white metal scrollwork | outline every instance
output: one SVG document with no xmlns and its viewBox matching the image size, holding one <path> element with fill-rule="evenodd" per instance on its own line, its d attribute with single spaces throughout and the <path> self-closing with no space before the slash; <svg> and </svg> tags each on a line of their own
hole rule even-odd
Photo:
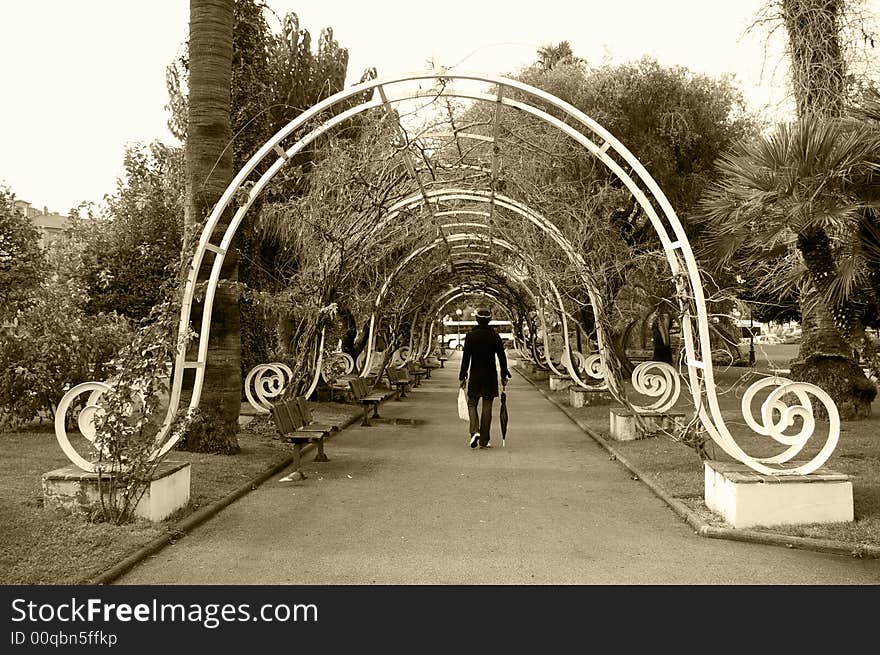
<svg viewBox="0 0 880 655">
<path fill-rule="evenodd" d="M 657 398 L 655 402 L 650 405 L 641 407 L 633 404 L 633 409 L 641 413 L 660 413 L 668 411 L 678 400 L 680 393 L 680 381 L 677 371 L 670 365 L 664 362 L 646 361 L 637 365 L 633 371 L 631 378 L 635 390 L 641 394 Z"/>
<path fill-rule="evenodd" d="M 598 353 L 589 354 L 585 359 L 585 364 L 584 368 L 586 375 L 595 380 L 600 380 L 602 384 L 594 388 L 607 388 L 605 372 L 601 357 Z"/>
<path fill-rule="evenodd" d="M 402 346 L 393 352 L 390 360 L 389 365 L 399 369 L 406 366 L 411 349 L 407 346 Z"/>
<path fill-rule="evenodd" d="M 779 377 L 768 377 L 753 383 L 744 393 L 741 405 L 744 418 L 749 427 L 757 433 L 771 438 L 785 447 L 783 451 L 770 457 L 756 458 L 747 457 L 749 461 L 744 462 L 755 468 L 767 464 L 781 464 L 790 461 L 799 454 L 815 432 L 816 422 L 810 395 L 814 396 L 825 408 L 829 419 L 829 428 L 825 443 L 812 459 L 789 470 L 805 474 L 814 471 L 824 463 L 833 451 L 838 442 L 840 423 L 838 412 L 830 396 L 823 390 L 815 385 Z M 757 393 L 769 387 L 774 387 L 761 405 L 760 411 L 761 423 L 755 421 L 752 410 L 752 404 Z M 793 428 L 797 431 L 793 434 L 785 434 Z M 798 404 L 791 404 L 791 399 L 796 399 Z M 796 429 L 800 420 L 800 430 Z"/>
<path fill-rule="evenodd" d="M 288 366 L 280 362 L 257 365 L 247 374 L 244 387 L 246 398 L 255 411 L 268 414 L 271 410 L 272 400 L 281 396 L 293 377 L 293 372 Z"/>
<path fill-rule="evenodd" d="M 324 381 L 330 383 L 342 375 L 349 375 L 354 369 L 355 363 L 353 358 L 347 353 L 340 351 L 336 351 L 328 356 L 322 364 L 321 376 Z"/>
<path fill-rule="evenodd" d="M 63 451 L 74 464 L 83 470 L 91 472 L 97 471 L 97 465 L 82 456 L 72 444 L 66 430 L 67 414 L 78 399 L 85 394 L 89 394 L 77 417 L 77 425 L 82 435 L 94 449 L 96 434 L 94 419 L 97 413 L 101 411 L 98 401 L 101 395 L 111 388 L 108 384 L 101 382 L 86 382 L 75 386 L 67 392 L 57 406 L 55 416 L 55 429 L 56 437 Z"/>
</svg>

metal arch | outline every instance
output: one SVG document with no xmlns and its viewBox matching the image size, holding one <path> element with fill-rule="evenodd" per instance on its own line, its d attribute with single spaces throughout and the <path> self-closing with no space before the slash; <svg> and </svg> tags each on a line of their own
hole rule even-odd
<svg viewBox="0 0 880 655">
<path fill-rule="evenodd" d="M 444 238 L 438 238 L 429 243 L 414 250 L 402 260 L 394 270 L 387 277 L 376 298 L 370 320 L 367 342 L 367 352 L 363 369 L 359 374 L 363 376 L 365 372 L 369 370 L 372 361 L 373 345 L 377 311 L 381 306 L 385 295 L 396 277 L 415 259 L 420 255 L 439 246 L 457 242 L 469 240 L 473 235 L 466 233 L 449 234 Z M 513 245 L 503 240 L 496 238 L 491 238 L 494 244 L 516 253 L 517 251 Z"/>
<path fill-rule="evenodd" d="M 385 295 L 394 279 L 418 256 L 442 244 L 448 244 L 460 241 L 468 241 L 473 235 L 466 233 L 458 233 L 450 235 L 443 239 L 438 238 L 426 245 L 416 249 L 400 262 L 393 272 L 388 275 L 374 303 L 374 308 L 370 320 L 367 342 L 367 353 L 361 375 L 370 369 L 373 352 L 373 343 L 377 312 Z M 514 253 L 518 252 L 511 243 L 493 237 L 492 242 Z"/>
<path fill-rule="evenodd" d="M 428 355 L 432 345 L 434 323 L 437 319 L 437 314 L 451 302 L 455 299 L 468 295 L 482 295 L 490 298 L 503 307 L 503 305 L 499 297 L 505 295 L 493 285 L 480 284 L 473 289 L 465 289 L 466 284 L 460 284 L 440 294 L 433 302 L 429 310 L 425 312 L 422 322 L 421 333 L 423 337 L 429 322 L 431 327 L 425 347 L 424 356 Z M 457 292 L 461 292 L 448 299 L 441 305 L 437 306 L 445 297 Z"/>
<path fill-rule="evenodd" d="M 480 236 L 469 233 L 456 233 L 447 235 L 445 239 L 438 238 L 423 246 L 418 247 L 403 259 L 399 263 L 395 268 L 388 276 L 382 286 L 374 302 L 374 310 L 378 309 L 381 305 L 385 295 L 396 277 L 414 260 L 421 255 L 443 244 L 474 240 L 480 241 L 484 239 Z M 513 252 L 516 252 L 515 247 L 510 243 L 500 239 L 493 238 L 492 242 Z"/>
<path fill-rule="evenodd" d="M 503 306 L 505 301 L 519 304 L 523 302 L 519 294 L 515 290 L 509 279 L 495 279 L 472 283 L 460 283 L 439 293 L 434 299 L 430 308 L 424 315 L 423 320 L 425 324 L 441 310 L 437 308 L 437 303 L 450 294 L 460 290 L 464 290 L 473 293 L 478 293 L 482 291 L 488 291 L 495 295 L 495 302 Z M 484 262 L 481 266 L 498 268 L 501 272 L 505 272 L 502 266 L 494 262 Z"/>
<path fill-rule="evenodd" d="M 428 192 L 428 196 L 439 201 L 456 200 L 466 200 L 486 203 L 490 201 L 524 217 L 546 233 L 565 253 L 574 264 L 580 265 L 582 278 L 584 276 L 583 271 L 587 269 L 586 263 L 581 256 L 556 226 L 538 213 L 510 198 L 496 194 L 493 199 L 490 194 L 477 191 L 457 189 L 445 189 Z M 400 206 L 396 213 L 390 214 L 374 228 L 374 232 L 383 227 L 392 219 L 407 205 L 422 201 L 421 195 L 409 197 L 395 204 Z M 471 234 L 473 241 L 487 241 L 486 236 Z M 586 279 L 591 291 L 597 287 L 592 280 Z"/>
<path fill-rule="evenodd" d="M 399 116 L 393 109 L 386 95 L 384 86 L 377 87 L 387 115 L 394 118 L 399 138 L 402 140 L 405 146 L 399 151 L 404 162 L 408 175 L 414 180 L 418 187 L 423 199 L 423 205 L 431 215 L 432 223 L 437 224 L 436 216 L 428 198 L 425 187 L 415 167 L 410 150 L 411 143 L 408 134 L 401 124 Z M 438 232 L 442 233 L 438 228 Z"/>
<path fill-rule="evenodd" d="M 166 419 L 156 435 L 156 457 L 163 455 L 175 445 L 180 435 L 169 436 L 173 419 L 180 405 L 183 371 L 189 368 L 195 369 L 195 381 L 189 403 L 190 409 L 198 406 L 203 385 L 212 310 L 222 262 L 243 217 L 265 186 L 290 159 L 318 137 L 357 114 L 382 105 L 382 99 L 365 100 L 325 121 L 285 150 L 280 143 L 326 110 L 360 94 L 378 90 L 385 96 L 386 87 L 423 80 L 439 81 L 462 80 L 491 84 L 518 91 L 531 101 L 537 100 L 562 112 L 567 119 L 560 119 L 530 104 L 491 94 L 459 91 L 446 86 L 436 90 L 406 91 L 389 101 L 396 102 L 423 97 L 456 97 L 500 103 L 536 117 L 574 139 L 607 167 L 627 188 L 649 218 L 659 238 L 677 286 L 678 302 L 683 315 L 682 331 L 692 395 L 700 419 L 709 434 L 725 452 L 759 472 L 775 474 L 807 474 L 821 466 L 827 459 L 839 433 L 839 415 L 830 397 L 817 387 L 803 383 L 798 387 L 820 399 L 827 407 L 832 419 L 828 442 L 817 457 L 803 465 L 788 469 L 771 468 L 741 450 L 725 425 L 715 390 L 707 309 L 697 264 L 683 228 L 665 195 L 638 159 L 608 131 L 584 113 L 561 99 L 521 82 L 502 77 L 436 70 L 392 76 L 361 83 L 333 95 L 318 103 L 282 128 L 255 153 L 235 176 L 209 216 L 198 243 L 184 290 L 179 329 L 179 343 L 183 343 L 189 329 L 194 289 L 203 258 L 210 249 L 215 255 L 204 298 L 204 306 L 197 360 L 187 361 L 185 349 L 178 346 Z M 274 151 L 281 155 L 250 188 L 246 198 L 234 215 L 219 245 L 210 242 L 220 219 L 251 173 Z M 660 208 L 668 225 L 664 224 L 645 193 L 610 153 L 623 160 Z M 605 308 L 594 305 L 598 312 Z"/>
<path fill-rule="evenodd" d="M 581 380 L 571 360 L 571 352 L 567 313 L 561 295 L 552 279 L 548 278 L 548 282 L 556 299 L 563 325 L 564 349 L 564 356 L 562 359 L 562 363 L 568 371 L 570 376 L 575 382 L 580 387 L 588 389 L 592 387 Z M 545 356 L 548 350 L 545 347 Z"/>
<path fill-rule="evenodd" d="M 479 260 L 479 268 L 484 271 L 490 268 L 498 270 L 508 285 L 512 283 L 523 287 L 527 287 L 524 280 L 519 280 L 511 276 L 508 270 L 499 263 L 492 261 Z M 441 264 L 426 272 L 423 277 L 426 279 L 442 270 L 445 265 Z M 405 301 L 408 304 L 412 299 L 414 290 L 418 288 L 418 285 L 413 285 L 408 291 Z M 508 286 L 512 293 L 515 286 Z M 514 297 L 519 298 L 518 294 L 513 293 Z M 477 260 L 472 261 L 476 267 Z"/>
<path fill-rule="evenodd" d="M 323 363 L 323 355 L 325 339 L 325 334 L 326 328 L 322 327 L 319 346 L 318 347 L 314 376 L 310 385 L 306 392 L 304 393 L 304 397 L 308 399 L 314 392 L 319 382 Z"/>
<path fill-rule="evenodd" d="M 376 317 L 377 312 L 393 280 L 416 258 L 420 255 L 443 244 L 453 243 L 459 241 L 468 241 L 473 235 L 466 233 L 458 233 L 447 236 L 446 240 L 436 239 L 430 243 L 416 249 L 400 262 L 396 268 L 387 277 L 374 303 L 374 309 L 371 317 L 367 344 L 367 353 L 363 370 L 369 370 L 372 359 L 372 347 Z M 496 237 L 490 237 L 488 240 L 520 257 L 519 252 L 512 244 Z M 538 302 L 535 296 L 523 281 L 522 286 L 531 297 L 537 307 Z M 595 296 L 588 282 L 588 292 L 592 301 Z M 618 389 L 609 389 L 618 398 Z M 602 343 L 601 332 L 598 337 L 601 347 Z M 524 261 L 526 266 L 531 266 L 528 262 Z"/>
<path fill-rule="evenodd" d="M 544 360 L 547 365 L 556 376 L 564 377 L 564 374 L 557 369 L 553 363 L 549 352 L 550 348 L 549 339 L 550 335 L 546 320 L 544 308 L 545 301 L 542 297 L 538 307 L 538 313 L 540 317 L 542 329 L 544 334 Z"/>
<path fill-rule="evenodd" d="M 531 215 L 540 221 L 535 223 L 538 227 L 563 239 L 565 238 L 555 225 L 527 206 L 503 194 L 493 194 L 479 190 L 452 187 L 448 188 L 434 189 L 426 192 L 428 198 L 437 202 L 452 200 L 462 200 L 496 205 L 527 218 Z M 390 207 L 385 215 L 371 230 L 369 236 L 374 236 L 382 231 L 403 212 L 415 205 L 423 203 L 424 199 L 421 194 L 413 194 L 398 201 Z M 473 225 L 488 229 L 488 223 L 477 223 Z M 475 215 L 485 215 L 483 212 Z"/>
<path fill-rule="evenodd" d="M 466 289 L 459 285 L 445 292 L 435 300 L 430 310 L 425 315 L 429 317 L 433 315 L 435 319 L 438 313 L 451 303 L 460 298 L 467 296 L 483 296 L 491 299 L 500 305 L 501 303 L 499 297 L 501 295 L 500 290 L 490 287 L 482 287 L 478 289 Z"/>
<path fill-rule="evenodd" d="M 419 256 L 435 248 L 445 242 L 438 239 L 435 240 L 414 250 L 398 264 L 398 265 L 386 278 L 374 302 L 374 311 L 378 309 L 381 305 L 383 300 L 395 278 L 415 259 Z M 480 241 L 488 240 L 493 244 L 511 252 L 518 257 L 521 257 L 518 251 L 513 244 L 497 237 L 485 238 L 480 237 Z M 453 242 L 467 241 L 475 235 L 467 233 L 455 233 L 448 236 L 448 241 Z M 523 283 L 523 288 L 528 288 Z M 499 264 L 499 270 L 503 270 Z"/>
<path fill-rule="evenodd" d="M 432 198 L 438 201 L 461 200 L 496 204 L 521 216 L 535 225 L 551 238 L 563 251 L 576 268 L 585 285 L 591 303 L 599 314 L 604 313 L 596 290 L 598 286 L 586 272 L 587 268 L 586 262 L 557 227 L 541 215 L 522 204 L 508 197 L 484 192 L 459 189 L 441 189 L 427 193 Z M 422 201 L 421 196 L 410 196 L 395 204 L 396 209 L 378 224 L 374 230 L 387 224 L 410 204 Z M 602 363 L 603 373 L 613 397 L 623 404 L 627 404 L 614 378 L 609 374 L 603 357 Z M 387 280 L 377 299 L 376 308 L 381 304 L 381 299 L 391 281 L 411 260 L 404 260 L 395 272 Z M 599 325 L 597 332 L 598 346 L 601 353 L 605 351 L 605 341 L 604 332 Z M 480 235 L 470 235 L 474 241 L 484 242 L 493 240 Z M 413 258 L 430 248 L 426 246 L 416 254 L 412 254 Z M 443 241 L 448 245 L 451 239 L 447 239 Z M 559 374 L 553 366 L 549 364 L 555 373 Z"/>
<path fill-rule="evenodd" d="M 563 248 L 573 252 L 571 245 L 554 225 L 529 208 L 505 196 L 498 196 L 502 206 L 530 220 L 545 232 L 554 231 L 558 242 Z M 458 189 L 439 189 L 430 192 L 430 197 L 439 201 L 452 200 L 465 200 L 489 203 L 490 209 L 495 207 L 496 197 L 494 190 L 488 194 L 484 192 Z M 400 213 L 416 202 L 425 201 L 411 196 L 395 203 L 395 212 L 390 212 L 373 230 L 383 228 Z M 564 307 L 555 285 L 549 280 L 556 295 L 562 316 L 566 351 L 570 353 L 567 324 Z M 434 216 L 447 215 L 470 215 L 491 216 L 491 212 L 484 212 L 473 210 L 451 210 L 446 212 L 437 212 Z M 442 226 L 446 228 L 466 228 L 475 227 L 490 228 L 489 224 L 475 223 L 449 223 Z M 569 356 L 566 360 L 565 365 L 571 376 L 580 387 L 591 388 L 582 381 L 573 369 Z M 562 375 L 550 360 L 545 348 L 545 361 L 555 375 Z M 486 239 L 480 234 L 478 240 L 474 239 L 474 244 L 485 245 Z M 542 324 L 544 320 L 543 310 L 541 310 Z M 607 370 L 603 369 L 603 373 L 607 379 Z M 468 193 L 475 194 L 468 198 Z"/>
</svg>

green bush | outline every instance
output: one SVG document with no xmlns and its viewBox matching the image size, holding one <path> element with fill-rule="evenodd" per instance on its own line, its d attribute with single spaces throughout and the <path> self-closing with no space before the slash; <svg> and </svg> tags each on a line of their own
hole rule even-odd
<svg viewBox="0 0 880 655">
<path fill-rule="evenodd" d="M 17 325 L 0 339 L 0 424 L 14 426 L 45 416 L 54 417 L 55 407 L 68 388 L 85 381 L 103 381 L 108 375 L 107 364 L 124 344 L 131 341 L 132 331 L 127 321 L 114 313 L 102 313 L 88 317 L 83 310 L 87 297 L 76 282 L 55 280 L 43 283 L 32 295 L 29 306 L 18 314 Z"/>
</svg>

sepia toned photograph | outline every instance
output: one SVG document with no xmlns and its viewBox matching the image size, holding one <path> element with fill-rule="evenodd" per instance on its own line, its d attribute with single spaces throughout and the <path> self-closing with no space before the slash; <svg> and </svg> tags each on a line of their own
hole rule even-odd
<svg viewBox="0 0 880 655">
<path fill-rule="evenodd" d="M 332 0 L 32 0 L 0 3 L 4 94 L 0 116 L 0 568 L 11 646 L 114 646 L 128 653 L 124 622 L 191 622 L 214 640 L 236 620 L 252 631 L 314 621 L 331 607 L 308 595 L 358 587 L 469 590 L 509 588 L 784 586 L 877 586 L 880 573 L 880 0 L 621 0 L 617 2 L 340 2 Z M 218 605 L 136 604 L 126 593 L 195 593 L 212 585 L 215 604 L 258 589 L 264 596 L 227 613 Z M 64 609 L 51 601 L 53 588 L 113 594 L 112 606 L 62 594 Z M 399 596 L 404 617 L 421 601 Z M 68 615 L 78 627 L 45 628 Z"/>
</svg>

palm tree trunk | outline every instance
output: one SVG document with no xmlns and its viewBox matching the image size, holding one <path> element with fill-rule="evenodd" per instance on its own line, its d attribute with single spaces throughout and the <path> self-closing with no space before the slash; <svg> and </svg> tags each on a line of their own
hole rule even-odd
<svg viewBox="0 0 880 655">
<path fill-rule="evenodd" d="M 189 67 L 189 110 L 186 147 L 187 180 L 186 189 L 186 223 L 190 226 L 204 220 L 232 179 L 232 158 L 230 105 L 233 43 L 233 16 L 234 0 L 190 0 Z M 236 437 L 241 398 L 240 345 L 240 317 L 237 295 L 226 281 L 236 281 L 238 265 L 235 249 L 231 248 L 225 258 L 214 303 L 204 386 L 201 402 L 205 430 L 196 430 L 185 440 L 189 449 L 231 453 L 240 450 Z M 228 212 L 217 227 L 213 243 L 225 232 L 230 217 Z M 196 303 L 193 319 L 194 325 L 201 319 L 201 307 Z M 199 278 L 204 280 L 210 267 L 204 264 Z"/>
<path fill-rule="evenodd" d="M 877 393 L 874 385 L 869 381 L 853 356 L 852 349 L 843 338 L 821 295 L 810 282 L 801 292 L 802 338 L 798 355 L 790 364 L 792 379 L 805 381 L 818 385 L 830 395 L 837 406 L 842 419 L 849 420 L 869 417 L 871 413 L 871 403 Z"/>
<path fill-rule="evenodd" d="M 816 282 L 825 287 L 833 274 L 835 265 L 828 237 L 824 230 L 816 229 L 798 234 L 798 246 L 810 275 L 800 297 L 802 320 L 802 341 L 797 358 L 790 365 L 792 379 L 814 383 L 831 394 L 843 419 L 863 418 L 870 415 L 870 404 L 876 394 L 874 386 L 867 378 L 854 357 L 851 334 L 846 334 L 834 320 Z M 844 4 L 843 0 L 783 0 L 781 4 L 783 18 L 788 35 L 793 87 L 799 118 L 812 114 L 828 117 L 838 116 L 843 108 L 846 65 L 840 43 L 840 30 Z"/>
<path fill-rule="evenodd" d="M 781 6 L 783 19 L 788 34 L 789 52 L 791 59 L 791 74 L 798 115 L 819 114 L 826 116 L 836 116 L 841 113 L 844 103 L 846 66 L 840 41 L 841 20 L 844 10 L 844 0 L 782 0 Z"/>
</svg>

